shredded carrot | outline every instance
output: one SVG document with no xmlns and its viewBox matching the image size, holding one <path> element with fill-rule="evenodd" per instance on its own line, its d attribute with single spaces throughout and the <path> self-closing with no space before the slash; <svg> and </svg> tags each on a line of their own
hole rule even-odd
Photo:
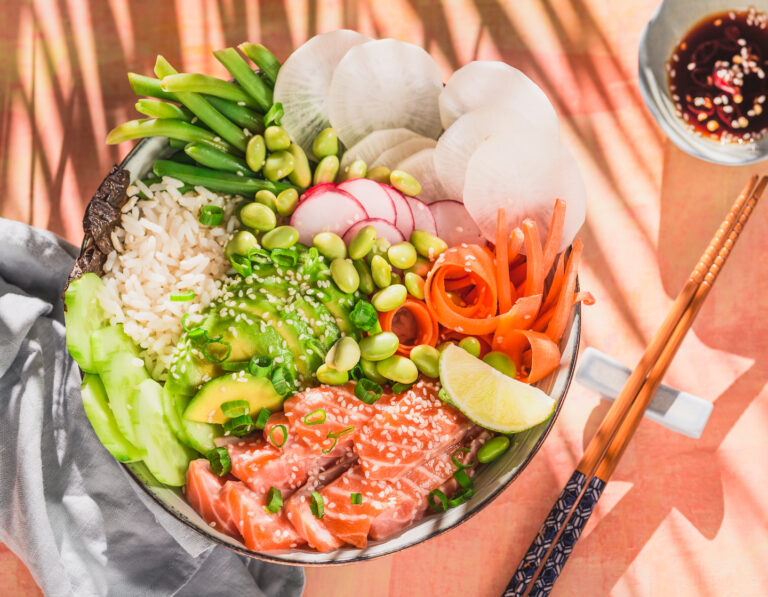
<svg viewBox="0 0 768 597">
<path fill-rule="evenodd" d="M 496 282 L 498 294 L 499 310 L 500 314 L 506 313 L 512 306 L 511 300 L 509 271 L 508 250 L 508 235 L 507 218 L 505 210 L 501 208 L 498 210 L 497 221 L 495 250 L 496 268 Z"/>
<path fill-rule="evenodd" d="M 427 344 L 435 347 L 439 334 L 438 322 L 423 301 L 414 298 L 408 297 L 404 303 L 397 309 L 379 314 L 379 319 L 382 330 L 396 333 L 393 329 L 397 314 L 403 310 L 407 311 L 412 315 L 416 325 L 416 329 L 412 330 L 413 344 L 401 341 L 398 348 L 397 353 L 407 357 L 415 345 Z"/>
<path fill-rule="evenodd" d="M 555 304 L 559 295 L 562 285 L 564 275 L 565 259 L 564 255 L 562 254 L 558 256 L 552 281 L 545 301 L 541 310 L 548 309 Z"/>
<path fill-rule="evenodd" d="M 586 291 L 580 291 L 575 295 L 574 300 L 574 304 L 579 303 L 577 302 L 582 302 L 586 305 L 591 305 L 595 304 L 595 298 L 590 292 Z"/>
<path fill-rule="evenodd" d="M 543 251 L 542 267 L 545 277 L 554 263 L 558 253 L 563 231 L 566 212 L 566 203 L 561 199 L 557 199 L 554 205 L 551 222 Z"/>
<path fill-rule="evenodd" d="M 552 318 L 547 326 L 546 333 L 555 343 L 559 342 L 565 330 L 573 305 L 577 275 L 578 264 L 583 250 L 583 244 L 580 239 L 576 239 L 573 244 L 572 248 L 565 271 L 562 287 L 555 308 Z"/>
<path fill-rule="evenodd" d="M 507 342 L 511 340 L 511 332 L 515 330 L 528 329 L 534 324 L 542 301 L 542 294 L 526 297 L 518 299 L 511 309 L 505 314 L 501 315 L 493 337 L 492 345 L 494 350 L 508 352 L 508 346 Z"/>
<path fill-rule="evenodd" d="M 546 274 L 542 267 L 543 263 L 542 249 L 537 226 L 533 220 L 525 220 L 523 223 L 523 230 L 525 241 L 525 246 L 527 257 L 525 295 L 530 296 L 541 293 L 543 289 L 544 278 Z"/>
<path fill-rule="evenodd" d="M 546 334 L 530 330 L 518 329 L 510 331 L 510 348 L 508 354 L 518 367 L 518 371 L 523 370 L 527 364 L 528 372 L 527 376 L 520 377 L 520 380 L 526 383 L 533 383 L 542 379 L 559 366 L 561 356 L 557 344 Z"/>
<path fill-rule="evenodd" d="M 520 251 L 524 243 L 524 236 L 522 231 L 519 227 L 512 230 L 509 238 L 508 249 L 508 258 L 510 265 L 513 264 L 516 259 L 520 254 Z"/>
</svg>

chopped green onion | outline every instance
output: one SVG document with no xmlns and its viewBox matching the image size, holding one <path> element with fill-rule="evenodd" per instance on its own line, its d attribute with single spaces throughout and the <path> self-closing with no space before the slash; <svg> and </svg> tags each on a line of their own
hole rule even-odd
<svg viewBox="0 0 768 597">
<path fill-rule="evenodd" d="M 282 508 L 283 504 L 282 495 L 279 489 L 273 486 L 269 490 L 267 497 L 267 505 L 265 508 L 266 511 L 272 513 L 278 513 Z"/>
<path fill-rule="evenodd" d="M 370 302 L 360 299 L 355 305 L 349 316 L 351 321 L 356 328 L 368 332 L 373 332 L 378 324 L 378 315 L 374 306 Z"/>
<path fill-rule="evenodd" d="M 248 364 L 248 369 L 250 374 L 255 377 L 266 377 L 270 375 L 272 368 L 272 360 L 265 356 L 254 355 L 250 360 Z"/>
<path fill-rule="evenodd" d="M 231 460 L 227 449 L 223 447 L 217 447 L 207 453 L 206 457 L 210 464 L 211 469 L 217 476 L 223 476 L 231 471 Z"/>
<path fill-rule="evenodd" d="M 288 431 L 286 425 L 280 424 L 272 427 L 269 434 L 269 438 L 273 445 L 277 447 L 282 447 L 286 442 L 288 438 Z M 275 430 L 280 428 L 282 433 L 282 441 L 279 443 L 275 440 L 274 435 Z"/>
<path fill-rule="evenodd" d="M 250 259 L 241 255 L 233 254 L 229 258 L 232 266 L 235 271 L 243 277 L 246 278 L 252 274 L 252 267 Z"/>
<path fill-rule="evenodd" d="M 354 431 L 355 427 L 353 426 L 349 426 L 335 433 L 329 431 L 325 439 L 333 439 L 332 445 L 328 448 L 322 451 L 323 454 L 327 454 L 333 450 L 336 446 L 339 438 L 345 435 Z"/>
<path fill-rule="evenodd" d="M 361 379 L 365 378 L 365 374 L 359 361 L 354 366 L 349 372 L 350 379 L 357 381 Z"/>
<path fill-rule="evenodd" d="M 448 508 L 448 499 L 444 493 L 440 489 L 435 489 L 428 494 L 428 503 L 430 508 L 435 511 L 440 512 L 445 512 Z"/>
<path fill-rule="evenodd" d="M 193 300 L 195 297 L 194 291 L 190 290 L 170 294 L 170 300 L 173 302 L 185 302 Z"/>
<path fill-rule="evenodd" d="M 291 385 L 288 380 L 288 377 L 285 370 L 281 365 L 272 371 L 271 378 L 272 385 L 277 393 L 281 396 L 287 396 L 291 390 Z"/>
<path fill-rule="evenodd" d="M 452 499 L 448 501 L 448 506 L 452 508 L 456 507 L 464 503 L 470 499 L 474 494 L 474 490 L 471 486 L 460 491 L 454 495 Z"/>
<path fill-rule="evenodd" d="M 310 426 L 321 424 L 325 422 L 326 418 L 326 410 L 320 408 L 313 411 L 306 415 L 303 419 L 303 424 Z"/>
<path fill-rule="evenodd" d="M 262 265 L 271 264 L 272 262 L 271 256 L 270 252 L 264 249 L 256 247 L 252 247 L 248 252 L 247 256 L 250 261 L 257 264 Z"/>
<path fill-rule="evenodd" d="M 220 365 L 223 371 L 233 372 L 237 372 L 243 370 L 247 370 L 249 362 L 247 361 L 233 361 L 229 362 L 225 362 Z"/>
<path fill-rule="evenodd" d="M 262 408 L 259 413 L 255 420 L 254 425 L 255 429 L 264 429 L 271 414 L 271 411 L 266 408 Z"/>
<path fill-rule="evenodd" d="M 267 127 L 274 124 L 279 126 L 284 113 L 283 105 L 279 102 L 275 102 L 269 109 L 263 118 L 264 126 Z"/>
<path fill-rule="evenodd" d="M 272 249 L 270 256 L 273 263 L 278 266 L 284 268 L 291 268 L 297 265 L 298 259 L 298 254 L 296 249 L 292 247 L 287 249 L 281 248 Z"/>
<path fill-rule="evenodd" d="M 231 435 L 239 437 L 246 435 L 252 432 L 254 428 L 252 416 L 246 414 L 227 420 L 222 427 Z"/>
<path fill-rule="evenodd" d="M 220 407 L 224 415 L 228 418 L 235 418 L 244 415 L 248 415 L 250 411 L 250 404 L 245 400 L 233 400 L 222 403 Z"/>
<path fill-rule="evenodd" d="M 381 386 L 377 383 L 364 377 L 355 384 L 354 393 L 358 399 L 367 404 L 372 405 L 380 399 L 383 391 Z"/>
<path fill-rule="evenodd" d="M 397 395 L 402 394 L 410 390 L 413 384 L 406 384 L 398 382 L 392 384 L 391 388 L 393 393 Z"/>
<path fill-rule="evenodd" d="M 302 273 L 305 275 L 314 275 L 323 268 L 324 264 L 321 260 L 319 252 L 316 247 L 311 247 L 299 257 L 302 264 Z"/>
<path fill-rule="evenodd" d="M 464 446 L 459 448 L 452 454 L 451 459 L 454 465 L 460 470 L 473 467 L 477 464 L 474 460 L 468 464 L 464 464 L 458 460 L 458 456 L 460 452 L 470 453 L 470 449 L 468 447 Z"/>
<path fill-rule="evenodd" d="M 352 493 L 350 496 L 351 504 L 355 505 L 359 505 L 362 504 L 362 494 L 360 493 Z"/>
<path fill-rule="evenodd" d="M 205 226 L 217 226 L 222 223 L 224 212 L 223 208 L 213 205 L 206 205 L 202 207 L 199 218 L 200 223 Z"/>
<path fill-rule="evenodd" d="M 209 338 L 202 346 L 201 350 L 204 357 L 209 361 L 215 364 L 223 363 L 229 357 L 232 348 L 230 343 L 221 340 L 221 336 L 220 335 L 213 339 Z M 222 357 L 218 358 L 210 353 L 209 346 L 213 344 L 218 344 L 225 347 L 226 351 Z"/>
<path fill-rule="evenodd" d="M 472 487 L 472 481 L 464 469 L 460 469 L 453 474 L 453 477 L 462 488 L 463 489 L 467 489 Z"/>
<path fill-rule="evenodd" d="M 324 501 L 322 495 L 316 491 L 312 491 L 311 498 L 310 509 L 313 515 L 318 519 L 322 519 L 324 515 Z"/>
<path fill-rule="evenodd" d="M 188 318 L 193 314 L 187 313 L 181 317 L 181 321 L 182 329 L 192 338 L 200 336 L 206 334 L 205 329 L 199 326 L 194 328 L 189 328 L 187 324 Z"/>
</svg>

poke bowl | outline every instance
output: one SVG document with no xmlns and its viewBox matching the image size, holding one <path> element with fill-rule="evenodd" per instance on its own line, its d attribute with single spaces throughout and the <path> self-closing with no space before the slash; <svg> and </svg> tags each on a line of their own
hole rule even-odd
<svg viewBox="0 0 768 597">
<path fill-rule="evenodd" d="M 283 172 L 265 176 L 266 161 L 283 150 L 269 148 L 254 160 L 249 146 L 236 153 L 209 123 L 201 144 L 194 107 L 200 94 L 231 119 L 243 118 L 243 130 L 257 108 L 240 99 L 249 80 L 227 54 L 220 59 L 236 78 L 225 86 L 201 75 L 168 81 L 130 76 L 135 92 L 152 97 L 136 107 L 151 118 L 113 130 L 112 141 L 143 138 L 105 181 L 85 211 L 85 239 L 66 294 L 68 347 L 84 373 L 83 404 L 98 437 L 154 502 L 203 537 L 248 557 L 303 566 L 351 563 L 394 553 L 445 532 L 478 513 L 513 482 L 536 454 L 557 419 L 575 370 L 581 323 L 580 304 L 592 298 L 578 289 L 576 266 L 581 247 L 574 237 L 584 218 L 583 184 L 570 154 L 558 144 L 524 143 L 539 137 L 519 106 L 552 110 L 545 95 L 517 70 L 500 63 L 471 63 L 481 72 L 487 69 L 513 105 L 478 105 L 486 80 L 469 77 L 472 85 L 445 97 L 436 116 L 403 117 L 390 104 L 390 115 L 354 135 L 344 128 L 344 118 L 303 114 L 296 123 L 289 115 L 302 112 L 290 98 L 327 94 L 328 80 L 282 91 L 280 77 L 304 65 L 308 53 L 327 80 L 352 47 L 375 43 L 352 31 L 317 35 L 281 67 L 263 47 L 244 43 L 243 53 L 261 68 L 255 72 L 275 96 L 263 105 L 264 125 L 255 124 L 249 135 L 281 146 L 263 127 L 289 131 L 291 148 L 302 147 L 315 174 L 303 183 Z M 395 458 L 391 446 L 370 440 L 399 413 L 415 424 L 404 442 L 421 428 L 433 436 Z M 334 308 L 323 292 L 350 302 L 343 316 L 308 318 L 299 352 L 291 343 L 297 300 Z M 451 314 L 435 317 L 434 333 L 424 332 L 410 317 L 398 317 L 404 301 L 439 311 L 436 286 L 448 282 Z M 497 195 L 524 204 L 493 215 L 492 233 L 475 224 L 488 219 L 488 205 L 473 210 L 463 204 L 463 179 L 480 188 L 495 212 Z M 493 315 L 481 312 L 475 337 L 450 318 L 469 314 L 498 283 L 497 276 L 512 289 L 505 298 L 493 296 Z M 511 174 L 497 150 L 512 139 L 526 147 L 510 153 L 539 156 Z M 465 399 L 461 377 L 494 378 L 493 397 Z M 384 48 L 395 59 L 426 62 L 430 77 L 436 76 L 418 48 L 397 41 Z M 501 230 L 507 267 L 489 282 L 473 261 L 500 262 Z M 482 172 L 444 183 L 444 174 L 467 168 L 474 155 L 485 150 Z M 403 245 L 418 246 L 424 275 L 409 276 L 417 266 L 389 249 Z M 388 334 L 396 336 L 397 352 L 373 355 L 379 347 L 365 339 Z M 271 246 L 265 236 L 282 228 L 296 230 L 297 241 Z M 267 206 L 275 216 L 265 226 L 243 211 L 247 205 Z M 344 531 L 356 507 L 366 511 L 364 533 Z M 335 256 L 317 237 L 338 232 L 344 256 Z M 392 198 L 393 216 L 365 190 L 381 187 Z M 408 296 L 392 309 L 381 299 L 392 288 L 403 287 Z M 442 278 L 437 273 L 453 250 L 466 260 Z M 288 188 L 288 206 L 258 201 L 257 192 L 272 189 L 274 202 Z M 412 90 L 421 102 L 438 101 L 444 87 Z M 346 288 L 340 260 L 356 264 L 355 288 Z M 391 277 L 384 283 L 369 273 L 377 255 Z M 427 240 L 448 239 L 435 255 L 414 232 L 422 230 Z M 366 234 L 388 242 L 359 256 Z M 536 171 L 530 165 L 553 152 L 562 160 Z M 375 306 L 375 319 L 365 322 L 359 311 L 360 302 Z M 355 365 L 342 365 L 345 337 L 356 357 Z M 347 195 L 363 206 L 359 217 L 349 217 Z M 250 236 L 259 241 L 240 253 L 232 245 Z M 266 296 L 268 313 L 246 310 Z M 369 101 L 351 94 L 346 111 Z M 516 183 L 517 191 L 495 192 L 501 182 Z M 328 492 L 351 482 L 342 499 Z M 406 224 L 398 220 L 397 205 L 406 205 Z M 368 292 L 362 288 L 366 271 L 374 283 Z M 537 227 L 556 230 L 540 241 Z M 499 395 L 510 399 L 499 415 Z M 551 262 L 529 274 L 549 254 Z M 219 167 L 226 174 L 204 178 Z M 377 53 L 362 60 L 366 70 Z M 386 178 L 370 175 L 377 166 Z"/>
</svg>

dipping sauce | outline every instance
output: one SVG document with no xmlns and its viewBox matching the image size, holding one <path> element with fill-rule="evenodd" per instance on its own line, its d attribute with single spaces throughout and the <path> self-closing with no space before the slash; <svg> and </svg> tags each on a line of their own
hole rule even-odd
<svg viewBox="0 0 768 597">
<path fill-rule="evenodd" d="M 751 8 L 745 11 L 732 11 L 710 15 L 694 26 L 676 47 L 667 65 L 669 88 L 678 116 L 684 120 L 695 133 L 725 143 L 746 143 L 754 141 L 768 133 L 768 28 L 768 15 Z"/>
</svg>

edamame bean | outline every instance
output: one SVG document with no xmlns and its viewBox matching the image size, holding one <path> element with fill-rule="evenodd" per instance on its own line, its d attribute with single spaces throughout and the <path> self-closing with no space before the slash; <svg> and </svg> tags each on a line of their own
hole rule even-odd
<svg viewBox="0 0 768 597">
<path fill-rule="evenodd" d="M 320 383 L 328 385 L 343 385 L 349 381 L 349 375 L 347 371 L 341 371 L 331 368 L 327 364 L 323 364 L 316 370 L 316 377 Z"/>
<path fill-rule="evenodd" d="M 342 177 L 344 180 L 348 180 L 358 178 L 362 178 L 366 176 L 367 172 L 367 164 L 362 160 L 359 159 L 352 162 L 345 170 Z"/>
<path fill-rule="evenodd" d="M 376 366 L 378 373 L 390 380 L 401 383 L 406 384 L 414 383 L 418 378 L 419 372 L 415 364 L 409 359 L 399 355 L 395 355 L 381 361 L 377 362 Z"/>
<path fill-rule="evenodd" d="M 346 246 L 340 236 L 332 232 L 322 232 L 317 234 L 313 238 L 313 244 L 323 256 L 330 260 L 339 259 L 344 259 L 346 256 Z"/>
<path fill-rule="evenodd" d="M 410 356 L 411 361 L 415 364 L 419 371 L 424 375 L 431 378 L 435 378 L 439 377 L 439 369 L 438 365 L 440 353 L 436 348 L 427 344 L 422 344 L 416 346 L 411 349 Z"/>
<path fill-rule="evenodd" d="M 353 337 L 349 336 L 344 336 L 337 341 L 331 348 L 326 356 L 325 363 L 330 367 L 339 371 L 349 371 L 359 362 L 361 355 L 361 349 Z"/>
<path fill-rule="evenodd" d="M 312 181 L 312 173 L 307 156 L 301 147 L 293 142 L 287 151 L 291 154 L 294 159 L 294 169 L 288 176 L 290 182 L 302 189 L 309 187 Z"/>
<path fill-rule="evenodd" d="M 361 356 L 368 361 L 380 361 L 390 357 L 395 354 L 399 346 L 399 340 L 396 334 L 389 332 L 382 332 L 378 334 L 368 336 L 362 339 L 359 344 L 360 348 Z"/>
<path fill-rule="evenodd" d="M 498 435 L 482 445 L 477 454 L 478 463 L 488 463 L 494 461 L 506 452 L 510 445 L 510 441 L 508 437 L 503 435 Z"/>
<path fill-rule="evenodd" d="M 390 169 L 384 166 L 379 166 L 370 169 L 367 173 L 367 178 L 375 181 L 380 183 L 389 184 L 390 173 Z"/>
<path fill-rule="evenodd" d="M 393 266 L 402 270 L 410 268 L 416 263 L 417 255 L 416 250 L 412 244 L 408 242 L 401 242 L 390 246 L 387 252 L 388 259 Z"/>
<path fill-rule="evenodd" d="M 433 261 L 443 252 L 448 248 L 446 242 L 430 233 L 423 230 L 415 230 L 412 234 L 410 240 L 419 254 L 428 259 Z"/>
<path fill-rule="evenodd" d="M 456 342 L 452 341 L 445 341 L 435 347 L 439 350 L 437 351 L 441 353 L 450 345 L 456 345 Z"/>
<path fill-rule="evenodd" d="M 516 376 L 516 365 L 509 356 L 504 353 L 496 351 L 493 351 L 486 354 L 482 359 L 486 363 L 503 374 L 513 378 Z"/>
<path fill-rule="evenodd" d="M 371 272 L 374 283 L 380 288 L 385 288 L 390 285 L 392 276 L 392 269 L 390 264 L 380 255 L 374 255 L 370 263 Z"/>
<path fill-rule="evenodd" d="M 349 254 L 352 259 L 362 259 L 371 251 L 377 238 L 377 230 L 372 226 L 365 226 L 353 237 L 349 244 L 348 250 Z"/>
<path fill-rule="evenodd" d="M 408 268 L 407 273 L 413 273 L 418 275 L 424 279 L 429 273 L 431 269 L 431 264 L 428 260 L 423 257 L 419 255 L 415 263 L 412 267 Z"/>
<path fill-rule="evenodd" d="M 393 272 L 392 271 L 391 279 L 391 283 L 392 285 L 397 284 L 402 284 L 402 278 L 399 273 Z"/>
<path fill-rule="evenodd" d="M 316 185 L 334 182 L 339 170 L 339 160 L 337 156 L 331 155 L 323 158 L 316 167 L 313 178 L 313 183 Z"/>
<path fill-rule="evenodd" d="M 416 196 L 420 193 L 422 189 L 421 185 L 415 177 L 401 170 L 393 170 L 390 175 L 390 184 L 405 195 L 412 196 Z"/>
<path fill-rule="evenodd" d="M 480 342 L 476 337 L 469 336 L 462 339 L 459 343 L 459 347 L 465 350 L 474 356 L 479 358 L 481 351 L 481 346 Z"/>
<path fill-rule="evenodd" d="M 424 300 L 424 292 L 425 280 L 420 276 L 412 272 L 406 272 L 404 275 L 404 281 L 406 288 L 411 295 L 420 300 Z"/>
<path fill-rule="evenodd" d="M 240 212 L 240 219 L 243 225 L 261 231 L 268 231 L 274 229 L 276 225 L 276 217 L 274 212 L 267 206 L 257 202 L 253 202 L 244 206 Z"/>
<path fill-rule="evenodd" d="M 331 275 L 333 280 L 341 291 L 347 293 L 351 294 L 358 290 L 360 279 L 358 273 L 352 262 L 346 259 L 335 258 L 330 265 Z"/>
<path fill-rule="evenodd" d="M 272 210 L 272 211 L 276 211 L 276 198 L 275 194 L 268 190 L 261 190 L 256 193 L 254 198 L 256 202 L 266 206 Z"/>
<path fill-rule="evenodd" d="M 316 137 L 313 142 L 312 150 L 315 156 L 320 160 L 328 156 L 336 156 L 338 153 L 338 140 L 336 132 L 331 126 L 322 130 Z"/>
<path fill-rule="evenodd" d="M 267 157 L 263 169 L 264 175 L 269 180 L 276 181 L 286 177 L 293 171 L 295 162 L 292 154 L 284 150 L 272 153 Z"/>
<path fill-rule="evenodd" d="M 255 172 L 260 171 L 265 164 L 266 152 L 266 146 L 264 137 L 257 134 L 249 139 L 246 149 L 246 161 L 251 170 Z"/>
<path fill-rule="evenodd" d="M 371 294 L 375 290 L 375 286 L 369 266 L 363 259 L 359 260 L 354 260 L 354 266 L 358 273 L 360 279 L 359 290 L 367 295 Z"/>
<path fill-rule="evenodd" d="M 276 208 L 279 215 L 286 217 L 291 215 L 297 206 L 299 196 L 297 190 L 290 188 L 292 189 L 285 189 L 279 193 L 276 199 Z"/>
<path fill-rule="evenodd" d="M 376 366 L 376 362 L 364 358 L 360 358 L 360 363 L 361 367 L 366 378 L 370 379 L 370 380 L 380 384 L 385 384 L 388 380 L 378 373 Z"/>
<path fill-rule="evenodd" d="M 271 152 L 286 150 L 290 147 L 291 143 L 290 137 L 285 129 L 280 126 L 273 125 L 266 128 L 264 135 L 267 149 Z"/>
<path fill-rule="evenodd" d="M 227 244 L 225 250 L 225 254 L 228 258 L 233 254 L 245 256 L 248 255 L 249 250 L 259 246 L 259 244 L 255 236 L 250 232 L 241 230 L 234 234 Z"/>
<path fill-rule="evenodd" d="M 398 284 L 394 284 L 381 290 L 372 296 L 371 302 L 379 312 L 386 312 L 394 310 L 401 306 L 405 301 L 407 297 L 407 291 L 404 285 Z"/>
<path fill-rule="evenodd" d="M 290 248 L 299 240 L 299 231 L 291 226 L 286 225 L 277 227 L 263 235 L 261 241 L 264 248 L 270 250 L 278 248 Z"/>
</svg>

